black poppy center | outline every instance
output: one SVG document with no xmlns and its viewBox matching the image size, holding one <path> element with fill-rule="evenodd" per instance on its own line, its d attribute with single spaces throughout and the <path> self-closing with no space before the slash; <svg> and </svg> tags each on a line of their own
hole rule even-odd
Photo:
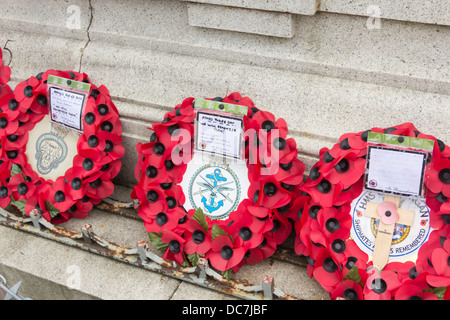
<svg viewBox="0 0 450 320">
<path fill-rule="evenodd" d="M 55 193 L 54 198 L 57 203 L 63 202 L 65 200 L 65 196 L 64 192 L 59 190 Z"/>
<path fill-rule="evenodd" d="M 24 90 L 24 95 L 29 98 L 32 97 L 33 93 L 33 87 L 29 85 L 25 87 Z"/>
<path fill-rule="evenodd" d="M 264 193 L 268 196 L 270 197 L 275 195 L 277 191 L 277 188 L 275 184 L 271 182 L 269 182 L 264 185 Z"/>
<path fill-rule="evenodd" d="M 179 242 L 180 241 L 178 241 L 174 239 L 175 240 L 171 240 L 169 244 L 169 248 L 172 253 L 179 253 L 181 248 L 181 246 Z"/>
<path fill-rule="evenodd" d="M 440 171 L 438 176 L 440 181 L 445 184 L 450 184 L 450 169 L 446 168 Z"/>
<path fill-rule="evenodd" d="M 247 227 L 242 227 L 239 231 L 239 236 L 243 239 L 241 240 L 247 241 L 251 239 L 252 235 L 252 231 Z"/>
<path fill-rule="evenodd" d="M 167 215 L 165 213 L 161 212 L 156 215 L 156 221 L 158 225 L 162 226 L 166 224 L 168 220 Z"/>
<path fill-rule="evenodd" d="M 27 193 L 28 189 L 27 185 L 23 182 L 19 184 L 17 190 L 20 195 L 25 195 Z"/>
<path fill-rule="evenodd" d="M 93 148 L 97 146 L 99 144 L 99 140 L 95 135 L 91 135 L 90 137 L 89 135 L 88 142 L 87 140 L 89 147 Z"/>
<path fill-rule="evenodd" d="M 381 294 L 385 292 L 387 288 L 387 283 L 381 278 L 377 278 L 373 280 L 371 284 L 371 287 L 374 292 L 378 294 Z"/>
<path fill-rule="evenodd" d="M 195 230 L 192 235 L 192 241 L 193 239 L 194 243 L 199 244 L 203 243 L 203 242 L 205 239 L 205 233 L 200 230 Z"/>
<path fill-rule="evenodd" d="M 0 198 L 6 198 L 8 195 L 8 188 L 5 186 L 1 186 L 0 189 Z"/>
<path fill-rule="evenodd" d="M 269 132 L 276 127 L 275 126 L 275 125 L 273 121 L 267 120 L 262 123 L 261 128 L 266 131 Z"/>
<path fill-rule="evenodd" d="M 343 294 L 343 298 L 346 300 L 358 300 L 358 296 L 356 291 L 354 289 L 348 288 L 349 289 L 344 290 Z"/>
<path fill-rule="evenodd" d="M 153 190 L 151 190 L 147 192 L 147 200 L 152 203 L 156 202 L 158 200 L 159 196 L 157 192 Z"/>
<path fill-rule="evenodd" d="M 223 259 L 228 260 L 233 256 L 233 249 L 229 246 L 223 246 L 221 250 L 221 255 Z"/>
<path fill-rule="evenodd" d="M 335 165 L 335 168 L 337 172 L 341 173 L 345 173 L 349 168 L 349 162 L 345 159 L 343 159 Z"/>
<path fill-rule="evenodd" d="M 79 190 L 81 188 L 82 184 L 82 182 L 80 178 L 77 177 L 72 180 L 71 185 L 72 189 L 77 190 Z"/>
</svg>

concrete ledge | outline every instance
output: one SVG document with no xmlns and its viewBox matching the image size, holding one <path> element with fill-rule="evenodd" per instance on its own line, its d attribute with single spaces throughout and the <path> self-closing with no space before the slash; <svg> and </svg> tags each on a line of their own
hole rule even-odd
<svg viewBox="0 0 450 320">
<path fill-rule="evenodd" d="M 320 0 L 319 10 L 322 11 L 344 14 L 378 17 L 384 19 L 401 20 L 422 23 L 445 25 L 450 25 L 450 2 L 446 0 L 431 0 L 427 1 L 419 0 L 398 0 L 394 1 L 388 0 L 356 0 L 352 1 L 340 0 Z"/>
<path fill-rule="evenodd" d="M 24 281 L 19 294 L 34 299 L 109 299 L 132 300 L 138 299 L 169 300 L 237 299 L 236 297 L 225 294 L 219 291 L 203 287 L 113 259 L 81 249 L 7 226 L 0 225 L 0 274 L 5 276 L 8 284 Z M 259 264 L 243 266 L 238 274 L 234 274 L 232 278 L 252 284 L 260 284 L 265 275 L 274 276 L 276 287 L 288 295 L 302 299 L 328 299 L 328 295 L 315 280 L 309 278 L 303 265 L 270 259 Z M 79 233 L 84 224 L 90 224 L 96 235 L 104 239 L 125 247 L 135 248 L 139 241 L 148 239 L 143 223 L 136 219 L 95 209 L 89 213 L 88 218 L 81 220 L 73 219 L 59 226 Z M 114 196 L 122 199 L 128 197 L 130 189 L 118 188 Z M 150 250 L 160 256 L 163 254 L 150 245 Z"/>
<path fill-rule="evenodd" d="M 245 8 L 269 11 L 280 12 L 286 12 L 296 14 L 308 15 L 312 15 L 316 12 L 318 5 L 318 0 L 273 0 L 269 1 L 251 0 L 181 0 L 184 1 L 199 3 L 220 5 L 224 6 Z"/>
<path fill-rule="evenodd" d="M 188 10 L 188 20 L 190 26 L 232 31 L 278 37 L 287 38 L 294 37 L 292 17 L 290 13 L 283 13 L 263 11 L 211 5 L 189 3 L 187 6 Z"/>
</svg>

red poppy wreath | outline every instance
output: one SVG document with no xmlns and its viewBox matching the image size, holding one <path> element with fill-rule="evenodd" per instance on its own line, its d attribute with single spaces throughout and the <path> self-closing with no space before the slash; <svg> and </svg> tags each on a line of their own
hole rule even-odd
<svg viewBox="0 0 450 320">
<path fill-rule="evenodd" d="M 114 186 L 111 180 L 119 173 L 121 166 L 120 158 L 125 154 L 121 136 L 122 129 L 117 110 L 111 99 L 106 86 L 97 87 L 89 81 L 87 75 L 71 71 L 49 70 L 18 84 L 13 92 L 9 91 L 1 100 L 0 127 L 1 151 L 0 158 L 0 205 L 3 209 L 10 204 L 17 208 L 24 214 L 28 215 L 32 209 L 38 209 L 45 219 L 54 223 L 61 223 L 73 218 L 84 218 L 92 208 L 93 204 L 97 204 L 104 198 L 112 194 Z M 35 135 L 32 131 L 49 113 L 49 106 L 47 78 L 51 75 L 90 84 L 90 91 L 82 114 L 83 132 L 75 136 L 76 150 L 68 150 L 75 155 L 62 175 L 53 180 L 45 178 L 33 169 L 26 154 L 27 142 Z M 47 141 L 51 156 L 55 154 L 54 144 Z M 44 128 L 48 133 L 49 127 Z"/>
<path fill-rule="evenodd" d="M 393 250 L 394 242 L 393 237 L 389 262 L 380 273 L 372 267 L 373 263 L 363 245 L 369 237 L 364 238 L 364 231 L 360 227 L 358 218 L 367 205 L 368 195 L 363 193 L 367 151 L 367 138 L 369 130 L 364 132 L 344 134 L 331 149 L 323 148 L 320 152 L 320 159 L 312 168 L 309 177 L 301 187 L 302 195 L 295 200 L 293 207 L 299 212 L 295 228 L 297 234 L 295 248 L 297 254 L 306 256 L 309 263 L 307 268 L 309 276 L 314 278 L 330 293 L 331 299 L 450 299 L 450 293 L 450 157 L 450 148 L 441 141 L 432 136 L 421 133 L 409 122 L 401 125 L 385 129 L 374 127 L 371 131 L 375 132 L 434 140 L 434 148 L 426 166 L 430 173 L 425 177 L 426 201 L 413 203 L 420 215 L 415 228 L 396 225 L 397 247 Z M 391 259 L 398 251 L 401 256 L 408 250 L 413 252 L 412 258 L 404 260 Z M 376 234 L 376 226 L 375 219 L 369 219 L 373 225 L 365 232 Z M 413 239 L 407 246 L 405 239 Z"/>
<path fill-rule="evenodd" d="M 172 156 L 180 153 L 180 144 L 187 144 L 188 148 L 193 148 L 194 125 L 195 113 L 193 104 L 195 98 L 187 98 L 172 111 L 165 114 L 163 122 L 152 124 L 153 131 L 149 143 L 138 143 L 137 148 L 139 158 L 135 172 L 138 183 L 133 189 L 132 198 L 139 200 L 138 214 L 143 220 L 150 239 L 158 249 L 165 250 L 164 258 L 172 260 L 184 266 L 195 265 L 200 256 L 207 259 L 213 267 L 229 276 L 232 270 L 236 273 L 245 263 L 252 264 L 257 263 L 272 255 L 279 244 L 285 241 L 292 229 L 291 216 L 294 212 L 291 208 L 295 194 L 303 181 L 304 164 L 296 158 L 298 153 L 295 140 L 287 137 L 287 125 L 283 118 L 276 120 L 273 114 L 258 109 L 248 97 L 243 97 L 238 93 L 233 93 L 223 98 L 207 99 L 224 103 L 236 104 L 248 107 L 248 112 L 243 121 L 246 133 L 253 129 L 259 136 L 245 136 L 245 158 L 248 171 L 249 187 L 245 197 L 227 217 L 221 220 L 214 220 L 200 210 L 185 210 L 184 205 L 187 196 L 180 185 L 186 172 L 190 158 L 178 165 L 174 164 Z M 276 170 L 261 175 L 271 160 L 270 152 L 257 152 L 263 148 L 269 149 L 273 145 L 279 153 L 279 160 Z M 182 129 L 187 133 L 188 139 L 177 139 Z M 257 160 L 250 164 L 249 157 Z"/>
</svg>

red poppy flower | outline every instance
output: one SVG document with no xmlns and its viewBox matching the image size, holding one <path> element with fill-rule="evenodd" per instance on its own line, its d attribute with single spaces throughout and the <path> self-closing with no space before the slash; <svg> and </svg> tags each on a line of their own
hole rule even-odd
<svg viewBox="0 0 450 320">
<path fill-rule="evenodd" d="M 239 264 L 243 258 L 245 254 L 246 250 L 241 246 L 236 243 L 232 243 L 230 237 L 226 235 L 221 235 L 217 237 L 212 241 L 211 251 L 208 254 L 208 258 L 210 262 L 213 267 L 220 271 L 225 271 Z"/>
<path fill-rule="evenodd" d="M 444 160 L 440 159 L 433 162 L 433 164 L 429 171 L 429 176 L 426 182 L 426 187 L 434 193 L 438 194 L 442 192 L 445 197 L 450 197 L 450 160 Z"/>
<path fill-rule="evenodd" d="M 110 175 L 104 172 L 100 171 L 88 177 L 83 180 L 83 185 L 86 191 L 86 195 L 90 197 L 93 200 L 98 199 L 99 201 L 104 198 L 112 194 L 114 190 L 114 185 L 110 179 Z"/>
<path fill-rule="evenodd" d="M 322 248 L 319 253 L 317 258 L 315 262 L 314 268 L 312 273 L 314 277 L 320 284 L 324 289 L 328 291 L 332 291 L 339 283 L 342 279 L 338 264 L 334 261 L 326 249 Z"/>
<path fill-rule="evenodd" d="M 269 232 L 265 233 L 265 237 L 271 239 L 278 245 L 282 243 L 287 239 L 290 234 L 292 230 L 292 224 L 288 219 L 288 218 L 276 212 L 274 212 L 271 220 L 273 225 L 273 227 Z"/>
<path fill-rule="evenodd" d="M 405 283 L 396 291 L 395 296 L 395 300 L 438 300 L 437 296 L 433 293 L 425 290 L 429 290 L 429 285 L 425 282 L 420 282 L 413 280 Z"/>
<path fill-rule="evenodd" d="M 259 130 L 263 130 L 269 133 L 274 129 L 279 129 L 279 136 L 284 138 L 287 134 L 287 125 L 285 120 L 281 118 L 275 121 L 275 117 L 272 113 L 265 111 L 260 110 L 253 114 L 247 124 L 246 129 L 252 129 L 258 134 Z"/>
<path fill-rule="evenodd" d="M 194 121 L 195 117 L 194 109 L 192 105 L 192 104 L 195 99 L 191 97 L 189 98 L 184 99 L 182 103 L 176 106 L 174 110 L 169 112 L 165 114 L 164 118 L 169 118 L 174 121 L 181 122 L 190 123 Z"/>
<path fill-rule="evenodd" d="M 324 206 L 328 207 L 333 205 L 340 193 L 343 189 L 343 184 L 332 184 L 323 177 L 315 186 L 310 188 L 302 187 L 301 186 L 301 190 L 304 191 L 310 195 L 314 202 L 320 202 Z"/>
<path fill-rule="evenodd" d="M 242 219 L 246 220 L 249 216 L 250 220 L 248 226 L 253 233 L 262 234 L 271 230 L 273 226 L 270 220 L 269 214 L 271 210 L 264 208 L 253 205 L 255 204 L 249 199 L 244 199 L 239 205 L 236 211 L 232 212 L 229 217 L 228 221 L 234 221 Z"/>
<path fill-rule="evenodd" d="M 228 223 L 227 232 L 238 244 L 240 246 L 247 250 L 256 247 L 262 243 L 263 237 L 263 233 L 258 233 L 252 230 L 252 226 L 253 220 L 251 215 L 243 212 L 242 214 L 238 215 L 234 215 L 232 220 Z"/>
<path fill-rule="evenodd" d="M 0 87 L 6 85 L 8 82 L 10 78 L 11 73 L 11 69 L 7 66 L 3 66 L 3 59 L 2 61 L 3 54 L 1 48 L 0 51 Z"/>
<path fill-rule="evenodd" d="M 22 174 L 17 174 L 12 177 L 11 178 L 9 182 L 9 186 L 11 190 L 13 198 L 17 201 L 20 201 L 25 200 L 35 192 L 36 187 L 33 182 L 26 181 Z"/>
<path fill-rule="evenodd" d="M 25 212 L 28 216 L 33 209 L 38 209 L 41 216 L 45 219 L 49 221 L 53 218 L 51 213 L 50 212 L 47 208 L 47 206 L 45 202 L 47 197 L 46 196 L 47 192 L 43 191 L 36 196 L 31 197 L 26 200 L 25 207 Z"/>
<path fill-rule="evenodd" d="M 4 162 L 0 164 L 0 207 L 2 208 L 6 208 L 9 204 L 11 200 L 11 192 L 9 189 L 7 181 L 10 177 L 10 170 L 8 170 L 8 162 Z"/>
<path fill-rule="evenodd" d="M 192 254 L 196 253 L 200 255 L 205 255 L 211 248 L 212 239 L 210 234 L 202 228 L 198 222 L 194 220 L 189 220 L 188 225 L 187 223 L 187 228 L 184 234 L 184 238 L 186 239 L 185 246 L 185 252 L 188 254 Z"/>
<path fill-rule="evenodd" d="M 165 231 L 161 238 L 161 241 L 168 244 L 168 247 L 163 257 L 163 259 L 169 259 L 175 261 L 180 265 L 184 262 L 183 249 L 185 243 L 185 239 L 184 239 L 180 236 L 174 232 L 169 231 Z"/>
<path fill-rule="evenodd" d="M 364 293 L 365 299 L 370 300 L 392 300 L 392 293 L 400 287 L 401 283 L 398 276 L 396 272 L 386 270 L 379 273 L 376 269 L 371 269 L 372 271 L 367 279 L 367 281 L 363 289 Z"/>
<path fill-rule="evenodd" d="M 346 280 L 342 282 L 331 292 L 330 298 L 333 300 L 341 299 L 348 300 L 363 300 L 363 292 L 360 284 L 354 281 L 350 280 Z"/>
<path fill-rule="evenodd" d="M 440 247 L 433 249 L 430 257 L 430 261 L 436 271 L 436 275 L 431 274 L 427 276 L 427 280 L 429 284 L 435 287 L 444 287 L 450 286 L 450 263 L 449 265 L 450 257 L 450 240 L 447 239 L 443 244 L 442 247 Z"/>
<path fill-rule="evenodd" d="M 286 205 L 290 202 L 291 198 L 290 193 L 286 189 L 282 188 L 279 182 L 269 177 L 262 181 L 252 181 L 248 191 L 248 195 L 253 197 L 254 200 L 256 200 L 255 205 L 264 207 L 272 209 L 282 207 Z"/>
<path fill-rule="evenodd" d="M 59 211 L 63 212 L 67 211 L 75 202 L 75 200 L 71 198 L 70 194 L 72 189 L 70 185 L 65 183 L 65 177 L 63 176 L 57 178 L 53 184 L 49 191 L 49 200 Z"/>
<path fill-rule="evenodd" d="M 366 167 L 366 160 L 362 158 L 358 158 L 354 153 L 349 153 L 341 158 L 336 158 L 329 163 L 323 165 L 320 170 L 323 174 L 325 179 L 332 184 L 342 183 L 344 190 L 350 187 L 354 184 L 364 175 Z"/>
</svg>

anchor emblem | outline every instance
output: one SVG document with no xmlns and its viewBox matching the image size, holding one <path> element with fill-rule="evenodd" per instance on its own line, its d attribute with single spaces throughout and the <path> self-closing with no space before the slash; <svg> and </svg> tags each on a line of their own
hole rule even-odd
<svg viewBox="0 0 450 320">
<path fill-rule="evenodd" d="M 226 186 L 234 181 L 227 182 L 227 178 L 223 177 L 221 170 L 217 168 L 213 172 L 213 174 L 208 174 L 204 177 L 200 175 L 198 176 L 204 181 L 197 182 L 198 185 L 205 189 L 200 189 L 196 194 L 200 193 L 202 196 L 201 202 L 203 203 L 205 208 L 211 213 L 215 211 L 224 206 L 224 200 L 227 200 L 233 203 L 233 200 L 230 199 L 229 196 L 224 194 L 224 191 L 233 191 L 234 189 Z M 203 194 L 203 192 L 210 192 L 208 200 Z M 219 200 L 216 204 L 216 199 L 220 194 L 224 199 Z M 207 180 L 208 178 L 211 182 Z"/>
</svg>

